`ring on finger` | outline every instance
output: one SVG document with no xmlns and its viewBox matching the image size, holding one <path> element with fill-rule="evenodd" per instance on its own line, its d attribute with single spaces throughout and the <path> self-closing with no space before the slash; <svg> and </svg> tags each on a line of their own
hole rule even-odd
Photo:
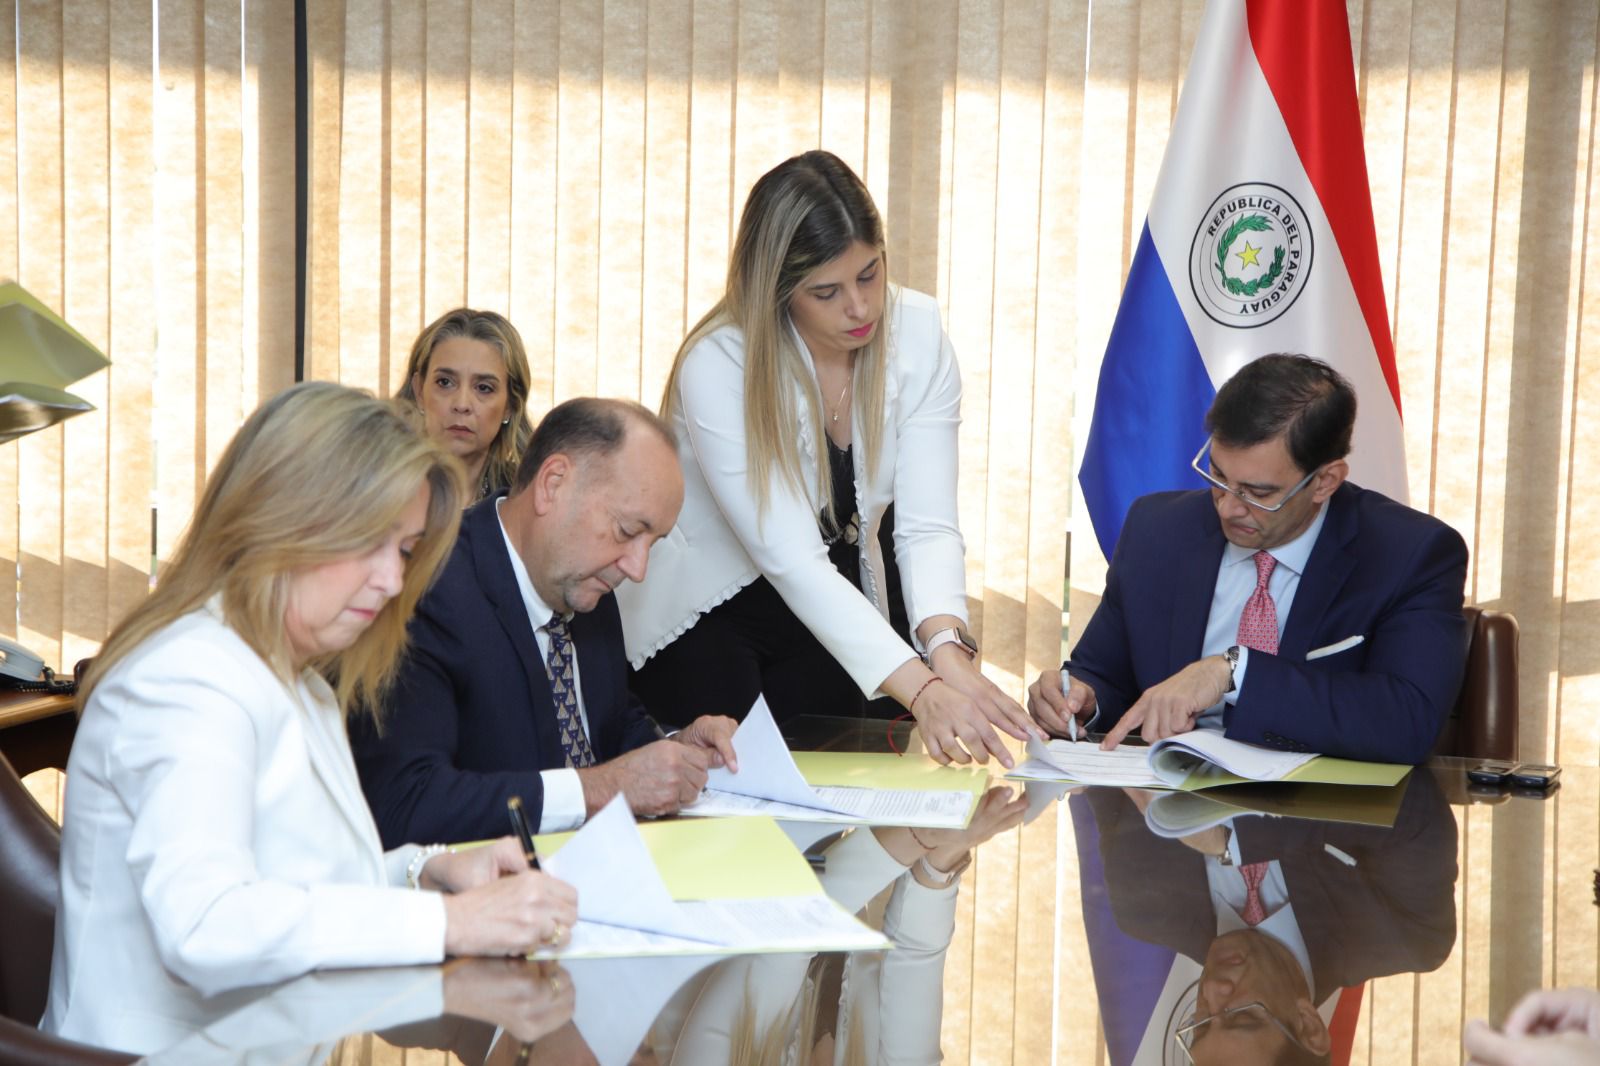
<svg viewBox="0 0 1600 1066">
<path fill-rule="evenodd" d="M 547 945 L 554 946 L 560 943 L 565 935 L 566 929 L 561 921 L 556 919 L 550 932 L 543 942 Z"/>
</svg>

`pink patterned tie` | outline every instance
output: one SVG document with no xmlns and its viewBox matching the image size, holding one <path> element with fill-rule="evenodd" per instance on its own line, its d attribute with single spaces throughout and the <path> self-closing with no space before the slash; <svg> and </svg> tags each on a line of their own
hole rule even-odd
<svg viewBox="0 0 1600 1066">
<path fill-rule="evenodd" d="M 1257 586 L 1242 610 L 1237 635 L 1237 643 L 1241 646 L 1275 655 L 1279 644 L 1276 609 L 1268 589 L 1270 577 L 1276 565 L 1276 560 L 1267 550 L 1256 551 L 1253 557 L 1257 572 Z"/>
<path fill-rule="evenodd" d="M 1260 886 L 1267 872 L 1269 865 L 1266 861 L 1241 865 L 1238 869 L 1245 882 L 1247 894 L 1245 906 L 1240 916 L 1248 926 L 1255 927 L 1267 917 L 1265 908 L 1260 897 Z"/>
<path fill-rule="evenodd" d="M 1257 586 L 1242 610 L 1237 638 L 1239 645 L 1274 655 L 1279 645 L 1275 604 L 1268 590 L 1270 577 L 1276 565 L 1276 559 L 1263 549 L 1252 556 L 1257 572 Z M 1240 917 L 1253 928 L 1266 918 L 1266 911 L 1260 897 L 1259 887 L 1267 872 L 1268 862 L 1242 864 L 1238 869 L 1245 882 L 1248 897 Z"/>
</svg>

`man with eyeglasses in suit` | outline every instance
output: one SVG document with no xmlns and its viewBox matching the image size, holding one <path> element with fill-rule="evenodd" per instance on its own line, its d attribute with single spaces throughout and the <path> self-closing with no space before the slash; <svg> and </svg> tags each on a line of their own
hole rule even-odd
<svg viewBox="0 0 1600 1066">
<path fill-rule="evenodd" d="M 1220 729 L 1230 738 L 1283 750 L 1413 764 L 1426 759 L 1459 692 L 1468 634 L 1462 608 L 1468 552 L 1460 535 L 1437 519 L 1346 481 L 1357 398 L 1348 383 L 1325 363 L 1302 355 L 1278 354 L 1254 359 L 1222 386 L 1204 420 L 1209 437 L 1192 464 L 1207 488 L 1145 495 L 1130 508 L 1110 564 L 1104 597 L 1062 670 L 1046 670 L 1029 690 L 1029 710 L 1047 731 L 1068 736 L 1069 724 L 1106 733 L 1103 746 L 1112 748 L 1137 727 L 1148 742 L 1199 728 Z"/>
</svg>

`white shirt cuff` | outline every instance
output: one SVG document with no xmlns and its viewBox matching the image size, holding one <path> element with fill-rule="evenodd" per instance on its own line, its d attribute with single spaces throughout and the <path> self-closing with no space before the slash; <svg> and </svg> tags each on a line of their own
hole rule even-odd
<svg viewBox="0 0 1600 1066">
<path fill-rule="evenodd" d="M 586 808 L 582 786 L 577 770 L 570 768 L 540 771 L 543 788 L 543 798 L 540 823 L 538 829 L 541 834 L 576 829 L 584 823 L 586 816 Z"/>
<path fill-rule="evenodd" d="M 1231 706 L 1235 704 L 1244 687 L 1249 658 L 1250 649 L 1240 644 L 1239 649 L 1239 658 L 1233 669 L 1233 689 L 1224 694 L 1223 702 Z"/>
</svg>

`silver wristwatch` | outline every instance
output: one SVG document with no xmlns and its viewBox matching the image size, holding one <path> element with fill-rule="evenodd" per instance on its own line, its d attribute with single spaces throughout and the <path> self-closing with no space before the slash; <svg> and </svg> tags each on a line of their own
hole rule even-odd
<svg viewBox="0 0 1600 1066">
<path fill-rule="evenodd" d="M 947 644 L 956 644 L 960 650 L 967 654 L 968 658 L 975 661 L 979 652 L 978 646 L 971 636 L 962 627 L 950 627 L 941 630 L 932 635 L 927 642 L 923 656 L 924 663 L 931 666 L 932 655 L 937 648 Z"/>
<path fill-rule="evenodd" d="M 1240 648 L 1237 644 L 1228 648 L 1223 654 L 1228 664 L 1230 673 L 1228 686 L 1224 691 L 1224 695 L 1234 692 L 1236 688 L 1235 674 L 1240 655 Z"/>
</svg>

